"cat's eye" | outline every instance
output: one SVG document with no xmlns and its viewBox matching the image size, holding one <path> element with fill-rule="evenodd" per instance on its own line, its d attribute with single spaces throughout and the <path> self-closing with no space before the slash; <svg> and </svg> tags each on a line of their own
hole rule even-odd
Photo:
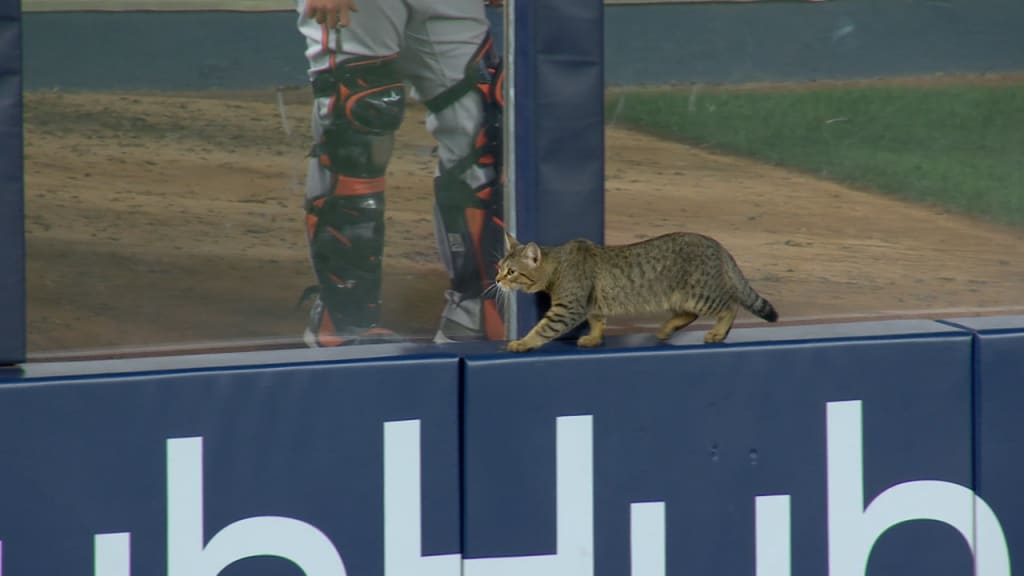
<svg viewBox="0 0 1024 576">
<path fill-rule="evenodd" d="M 511 276 L 515 274 L 516 274 L 516 270 L 512 268 L 508 268 L 510 269 L 507 269 L 506 274 L 507 276 Z"/>
</svg>

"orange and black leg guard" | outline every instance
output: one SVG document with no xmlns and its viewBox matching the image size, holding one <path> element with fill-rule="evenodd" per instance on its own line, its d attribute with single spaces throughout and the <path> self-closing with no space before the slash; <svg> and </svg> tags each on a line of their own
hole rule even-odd
<svg viewBox="0 0 1024 576">
<path fill-rule="evenodd" d="M 313 200 L 308 203 L 306 221 L 312 263 L 318 281 L 321 310 L 312 327 L 321 346 L 339 345 L 378 324 L 381 300 L 381 263 L 384 239 L 384 198 L 383 180 L 338 178 L 338 190 L 330 196 Z"/>
<path fill-rule="evenodd" d="M 462 180 L 444 175 L 436 178 L 437 207 L 441 222 L 440 248 L 448 254 L 446 260 L 450 263 L 451 287 L 455 302 L 449 301 L 449 310 L 461 309 L 466 304 L 473 306 L 476 310 L 463 310 L 456 315 L 446 310 L 447 318 L 470 327 L 481 336 L 495 341 L 506 338 L 502 312 L 494 299 L 494 290 L 487 290 L 492 285 L 504 243 L 504 226 L 502 220 L 502 188 L 499 182 L 492 182 L 473 189 Z"/>
<path fill-rule="evenodd" d="M 393 145 L 394 132 L 400 125 L 404 112 L 404 88 L 399 79 L 394 57 L 382 58 L 358 58 L 342 62 L 333 70 L 323 72 L 313 81 L 314 95 L 319 99 L 328 99 L 329 117 L 312 155 L 323 187 L 314 194 L 306 194 L 306 224 L 311 260 L 319 287 L 319 298 L 312 309 L 308 335 L 313 334 L 316 346 L 332 346 L 368 340 L 380 318 L 383 248 L 384 242 L 385 174 Z"/>
<path fill-rule="evenodd" d="M 506 338 L 502 312 L 494 299 L 498 291 L 490 290 L 504 246 L 502 146 L 503 94 L 503 72 L 500 58 L 488 35 L 467 66 L 465 79 L 424 103 L 435 115 L 463 98 L 480 98 L 481 115 L 470 153 L 447 166 L 441 163 L 435 182 L 435 197 L 439 219 L 438 242 L 451 277 L 451 288 L 442 321 L 441 333 L 446 330 L 445 325 L 457 324 L 469 328 L 478 337 L 497 340 Z"/>
</svg>

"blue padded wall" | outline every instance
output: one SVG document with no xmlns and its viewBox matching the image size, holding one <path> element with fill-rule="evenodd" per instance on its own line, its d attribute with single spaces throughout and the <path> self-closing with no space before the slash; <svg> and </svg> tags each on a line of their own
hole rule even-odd
<svg viewBox="0 0 1024 576">
<path fill-rule="evenodd" d="M 668 574 L 755 574 L 755 496 L 790 495 L 792 575 L 828 574 L 829 525 L 826 485 L 826 417 L 828 402 L 862 411 L 863 478 L 839 478 L 863 489 L 864 505 L 896 483 L 920 480 L 937 480 L 972 487 L 971 338 L 968 333 L 925 321 L 857 326 L 733 331 L 735 344 L 712 347 L 701 345 L 576 353 L 568 343 L 537 354 L 467 358 L 464 376 L 464 556 L 469 559 L 577 553 L 570 548 L 588 538 L 573 538 L 573 530 L 584 530 L 586 502 L 576 504 L 571 525 L 557 537 L 559 499 L 592 490 L 594 575 L 631 574 L 631 505 L 664 502 L 664 560 Z M 963 537 L 947 525 L 931 520 L 899 524 L 880 537 L 871 552 L 867 574 L 966 574 L 971 572 L 971 553 Z M 558 497 L 556 438 L 582 416 L 592 428 L 592 470 Z M 565 475 L 581 467 L 586 447 L 569 445 Z M 856 457 L 852 449 L 831 456 Z M 640 545 L 652 541 L 641 533 Z M 857 495 L 844 492 L 848 503 Z"/>
<path fill-rule="evenodd" d="M 0 61 L 0 365 L 19 363 L 25 359 L 25 289 L 23 187 L 22 104 L 22 62 L 19 0 L 0 0 L 0 54 L 5 55 Z"/>
<path fill-rule="evenodd" d="M 417 349 L 432 355 L 372 359 L 365 355 L 399 353 L 388 346 L 58 364 L 27 363 L 22 371 L 0 371 L 0 573 L 86 573 L 94 561 L 108 573 L 192 574 L 184 568 L 164 573 L 162 566 L 218 549 L 230 560 L 245 552 L 264 555 L 230 564 L 221 574 L 300 574 L 299 568 L 269 554 L 295 559 L 325 548 L 343 558 L 348 574 L 558 574 L 562 576 L 733 573 L 779 576 L 972 573 L 971 547 L 986 542 L 987 574 L 1008 574 L 990 561 L 1008 558 L 992 545 L 1005 542 L 1019 559 L 1021 473 L 1013 458 L 1021 449 L 1016 413 L 1023 329 L 1004 326 L 973 334 L 956 326 L 926 321 L 734 329 L 727 345 L 700 345 L 701 330 L 684 330 L 667 345 L 652 346 L 649 334 L 612 338 L 602 350 L 579 351 L 570 343 L 555 343 L 531 355 L 502 353 L 494 342 Z M 984 501 L 997 515 L 997 532 L 977 530 L 972 518 Z M 206 502 L 185 501 L 190 469 Z M 168 516 L 168 510 L 192 512 L 191 528 Z M 830 567 L 831 549 L 851 556 Z M 298 540 L 295 555 L 276 547 Z M 169 535 L 185 535 L 184 554 Z"/>
<path fill-rule="evenodd" d="M 234 563 L 224 571 L 189 569 L 186 563 L 206 546 L 234 559 L 242 551 L 299 558 L 298 549 L 310 559 L 316 550 L 336 550 L 350 575 L 384 573 L 385 437 L 391 433 L 389 452 L 401 497 L 390 525 L 414 536 L 416 550 L 395 548 L 406 555 L 419 555 L 419 508 L 403 504 L 422 487 L 422 551 L 428 555 L 460 552 L 458 360 L 455 356 L 398 360 L 252 367 L 15 380 L 0 383 L 0 449 L 4 471 L 0 478 L 0 574 L 93 574 L 94 534 L 127 534 L 131 574 L 167 574 L 168 558 L 183 567 L 170 576 L 193 574 L 250 575 L 303 573 L 282 559 L 263 556 Z M 205 494 L 205 505 L 189 499 L 188 471 L 198 469 L 203 487 L 191 494 Z M 168 533 L 184 534 L 186 553 L 169 553 Z M 311 559 L 304 564 L 307 574 L 342 574 L 338 570 L 312 569 Z M 286 517 L 293 521 L 246 521 L 253 517 Z M 122 558 L 118 552 L 102 563 L 108 570 Z M 422 481 L 415 475 L 415 463 L 422 460 Z M 168 486 L 174 486 L 183 497 L 172 499 Z M 171 527 L 168 510 L 181 514 Z M 198 515 L 200 525 L 189 524 L 189 514 Z M 95 574 L 129 574 L 115 569 Z M 298 521 L 313 528 L 295 529 Z"/>
</svg>

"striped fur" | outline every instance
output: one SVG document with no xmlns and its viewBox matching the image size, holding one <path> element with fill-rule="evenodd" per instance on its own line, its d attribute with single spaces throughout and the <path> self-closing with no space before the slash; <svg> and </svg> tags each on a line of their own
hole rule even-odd
<svg viewBox="0 0 1024 576">
<path fill-rule="evenodd" d="M 606 318 L 610 315 L 666 311 L 672 314 L 656 335 L 663 340 L 701 316 L 716 317 L 716 324 L 705 336 L 705 342 L 720 342 L 728 335 L 740 306 L 768 322 L 776 322 L 778 315 L 772 304 L 753 289 L 728 251 L 716 240 L 700 234 L 678 232 L 627 245 L 602 247 L 586 240 L 574 240 L 559 246 L 542 247 L 534 243 L 521 244 L 506 234 L 506 255 L 499 263 L 496 284 L 504 291 L 547 292 L 552 298 L 552 306 L 526 337 L 507 344 L 510 351 L 532 350 L 570 331 L 587 320 L 591 331 L 577 341 L 581 347 L 601 345 Z"/>
</svg>

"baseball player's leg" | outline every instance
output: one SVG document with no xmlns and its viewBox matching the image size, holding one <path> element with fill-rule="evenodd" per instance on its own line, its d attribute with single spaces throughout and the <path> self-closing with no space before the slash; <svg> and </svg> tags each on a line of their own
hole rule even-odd
<svg viewBox="0 0 1024 576">
<path fill-rule="evenodd" d="M 439 249 L 451 279 L 437 341 L 468 338 L 504 339 L 504 325 L 499 307 L 484 291 L 493 283 L 493 275 L 502 244 L 501 100 L 493 94 L 499 87 L 500 57 L 491 45 L 483 3 L 478 0 L 451 0 L 438 7 L 425 0 L 421 8 L 414 2 L 405 36 L 402 64 L 406 74 L 428 107 L 427 128 L 438 141 L 439 162 L 435 178 L 435 220 Z"/>
<path fill-rule="evenodd" d="M 328 29 L 306 18 L 300 1 L 298 28 L 307 40 L 306 54 L 313 91 L 312 128 L 314 143 L 306 181 L 306 229 L 318 296 L 312 307 L 305 341 L 311 346 L 327 346 L 392 339 L 392 335 L 377 327 L 381 294 L 381 275 L 384 234 L 384 178 L 393 143 L 393 135 L 401 123 L 404 110 L 404 94 L 397 59 L 401 38 L 399 24 L 406 18 L 402 0 L 379 0 L 360 4 L 359 12 L 351 14 L 351 24 L 343 29 Z"/>
</svg>

